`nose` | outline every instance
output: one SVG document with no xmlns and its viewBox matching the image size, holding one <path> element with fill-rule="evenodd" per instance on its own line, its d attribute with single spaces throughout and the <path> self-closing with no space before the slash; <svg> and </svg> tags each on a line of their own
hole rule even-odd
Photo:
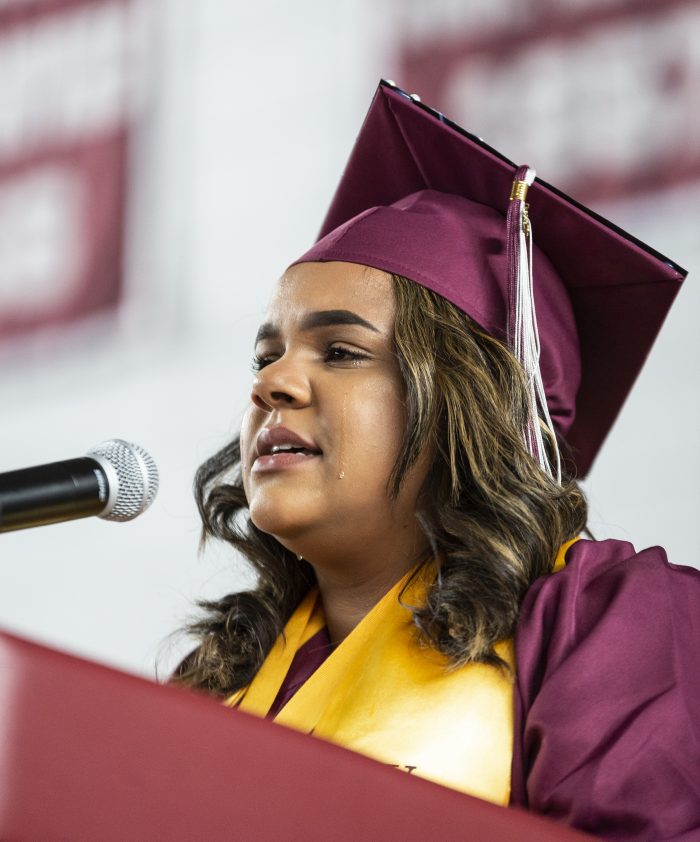
<svg viewBox="0 0 700 842">
<path fill-rule="evenodd" d="M 258 373 L 253 383 L 251 395 L 251 400 L 257 407 L 266 412 L 270 412 L 279 408 L 301 408 L 309 404 L 311 397 L 311 390 L 310 385 L 303 371 L 289 360 L 282 358 L 269 364 Z"/>
</svg>

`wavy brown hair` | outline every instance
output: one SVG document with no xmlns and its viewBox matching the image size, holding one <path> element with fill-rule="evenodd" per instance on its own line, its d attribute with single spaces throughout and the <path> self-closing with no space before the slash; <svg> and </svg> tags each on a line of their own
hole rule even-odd
<svg viewBox="0 0 700 842">
<path fill-rule="evenodd" d="M 565 479 L 560 486 L 543 472 L 525 449 L 522 436 L 528 410 L 525 376 L 518 362 L 501 342 L 485 333 L 461 310 L 437 294 L 402 277 L 394 276 L 396 311 L 393 341 L 404 385 L 407 419 L 403 443 L 387 485 L 389 494 L 396 495 L 408 470 L 427 446 L 435 455 L 421 493 L 417 516 L 430 544 L 439 570 L 423 604 L 411 607 L 413 618 L 425 641 L 458 666 L 469 662 L 501 663 L 493 644 L 513 634 L 522 597 L 535 579 L 550 571 L 561 545 L 585 528 L 587 512 L 586 500 L 574 480 Z M 238 437 L 202 465 L 195 478 L 195 495 L 203 523 L 203 540 L 212 537 L 227 541 L 250 561 L 258 575 L 257 588 L 199 604 L 205 614 L 186 629 L 199 640 L 197 646 L 179 665 L 172 680 L 222 696 L 250 683 L 295 608 L 314 581 L 313 568 L 254 525 L 249 518 L 240 469 L 240 443 Z"/>
</svg>

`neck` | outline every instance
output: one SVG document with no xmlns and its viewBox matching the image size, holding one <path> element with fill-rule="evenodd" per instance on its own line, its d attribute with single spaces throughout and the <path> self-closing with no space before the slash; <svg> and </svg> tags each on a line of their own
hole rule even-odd
<svg viewBox="0 0 700 842">
<path fill-rule="evenodd" d="M 316 568 L 317 580 L 330 640 L 335 645 L 339 644 L 402 577 L 418 563 L 420 556 L 410 556 L 401 564 L 387 565 L 361 578 L 355 578 L 349 582 L 345 576 L 338 576 L 326 569 Z"/>
<path fill-rule="evenodd" d="M 346 526 L 341 532 L 334 522 L 298 535 L 286 545 L 290 550 L 303 556 L 314 569 L 330 637 L 334 644 L 340 643 L 387 592 L 410 570 L 430 552 L 429 542 L 412 511 L 389 519 L 384 512 L 373 521 L 354 524 L 352 529 Z"/>
</svg>

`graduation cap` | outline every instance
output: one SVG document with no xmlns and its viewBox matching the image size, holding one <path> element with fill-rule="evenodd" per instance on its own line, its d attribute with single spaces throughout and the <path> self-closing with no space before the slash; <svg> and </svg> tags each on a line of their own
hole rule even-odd
<svg viewBox="0 0 700 842">
<path fill-rule="evenodd" d="M 489 333 L 508 343 L 532 379 L 541 375 L 542 399 L 537 400 L 537 383 L 533 381 L 533 399 L 568 443 L 577 476 L 586 475 L 636 378 L 687 272 L 677 265 L 521 167 L 390 82 L 380 82 L 315 245 L 296 262 L 346 260 L 404 276 L 436 292 L 457 305 Z M 533 430 L 524 432 L 530 451 L 537 457 L 538 443 L 528 440 Z"/>
</svg>

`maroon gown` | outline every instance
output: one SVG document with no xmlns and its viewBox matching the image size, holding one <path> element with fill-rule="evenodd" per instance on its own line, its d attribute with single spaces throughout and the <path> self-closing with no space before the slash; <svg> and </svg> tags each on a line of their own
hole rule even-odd
<svg viewBox="0 0 700 842">
<path fill-rule="evenodd" d="M 515 726 L 511 801 L 606 839 L 630 842 L 700 842 L 700 571 L 670 564 L 659 546 L 637 554 L 630 543 L 612 540 L 597 542 L 581 540 L 568 549 L 565 569 L 535 582 L 525 597 L 516 634 Z M 324 628 L 299 649 L 271 711 L 273 716 L 327 657 L 332 648 Z"/>
<path fill-rule="evenodd" d="M 610 840 L 700 840 L 700 571 L 669 564 L 663 549 L 656 547 L 636 553 L 631 543 L 611 540 L 596 542 L 581 540 L 568 550 L 565 570 L 535 582 L 527 594 L 521 612 L 516 638 L 515 738 L 512 777 L 512 801 Z"/>
</svg>

